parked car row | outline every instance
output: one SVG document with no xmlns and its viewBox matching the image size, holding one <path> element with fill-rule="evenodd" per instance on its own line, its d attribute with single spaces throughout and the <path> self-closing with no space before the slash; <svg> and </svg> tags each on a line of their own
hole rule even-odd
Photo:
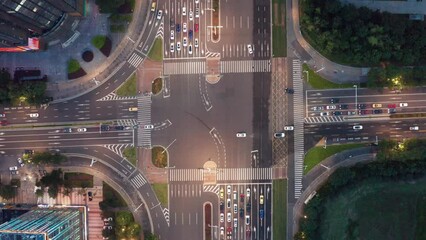
<svg viewBox="0 0 426 240">
<path fill-rule="evenodd" d="M 353 109 L 356 107 L 353 105 L 345 104 L 341 104 L 339 105 L 333 105 L 319 106 L 315 106 L 311 107 L 312 112 L 313 111 L 332 110 L 341 109 L 339 110 Z M 371 104 L 371 108 L 375 109 L 380 108 L 385 108 L 386 106 L 380 103 L 373 103 L 375 104 Z M 367 109 L 369 105 L 365 104 L 358 104 L 357 107 L 359 109 Z M 397 106 L 397 104 L 388 104 L 387 107 L 388 109 L 395 109 Z M 408 107 L 408 103 L 399 103 L 398 107 Z M 334 103 L 338 102 L 340 100 L 334 99 Z M 393 110 L 387 111 L 390 113 L 394 113 L 394 111 Z"/>
</svg>

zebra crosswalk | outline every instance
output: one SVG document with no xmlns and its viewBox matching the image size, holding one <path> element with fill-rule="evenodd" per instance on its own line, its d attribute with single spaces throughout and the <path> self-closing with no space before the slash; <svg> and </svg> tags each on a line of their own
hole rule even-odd
<svg viewBox="0 0 426 240">
<path fill-rule="evenodd" d="M 242 181 L 263 180 L 271 180 L 272 178 L 272 168 L 226 168 L 224 169 L 218 169 L 217 180 L 220 181 Z"/>
<path fill-rule="evenodd" d="M 132 144 L 107 144 L 109 145 L 104 145 L 102 146 L 110 150 L 115 153 L 121 157 L 125 158 L 123 156 L 123 151 L 125 148 L 133 146 Z"/>
<path fill-rule="evenodd" d="M 144 59 L 145 58 L 139 55 L 135 52 L 133 52 L 133 53 L 130 57 L 127 62 L 134 67 L 137 68 Z"/>
<path fill-rule="evenodd" d="M 203 191 L 206 192 L 211 192 L 217 195 L 219 195 L 220 187 L 219 185 L 204 185 L 203 187 Z"/>
<path fill-rule="evenodd" d="M 151 95 L 149 94 L 145 94 L 143 95 L 138 97 L 138 114 L 137 112 L 138 119 L 138 123 L 140 127 L 138 128 L 137 135 L 138 141 L 137 145 L 142 147 L 151 148 L 151 129 L 146 129 L 142 126 L 151 124 L 151 102 L 152 104 Z"/>
<path fill-rule="evenodd" d="M 235 73 L 254 72 L 270 72 L 271 70 L 271 64 L 270 60 L 243 60 L 241 61 L 221 61 L 221 73 Z"/>
<path fill-rule="evenodd" d="M 108 101 L 119 100 L 123 100 L 136 99 L 136 97 L 134 96 L 128 96 L 122 97 L 117 95 L 116 93 L 112 92 L 105 96 L 100 99 L 96 100 L 99 101 Z"/>
<path fill-rule="evenodd" d="M 303 108 L 304 104 L 303 91 L 302 66 L 300 59 L 294 59 L 292 62 L 291 72 L 293 77 L 294 97 L 294 115 L 293 113 L 294 121 L 293 119 L 295 129 L 294 134 L 294 169 L 295 173 L 294 182 L 294 190 L 295 198 L 297 199 L 300 197 L 302 189 L 303 166 L 304 150 L 304 131 L 303 133 L 304 125 L 304 113 Z"/>
<path fill-rule="evenodd" d="M 143 186 L 143 185 L 147 183 L 147 180 L 141 175 L 143 174 L 138 173 L 136 176 L 131 179 L 130 180 L 130 181 L 135 188 L 138 189 Z"/>
<path fill-rule="evenodd" d="M 184 181 L 203 181 L 203 169 L 170 169 L 169 181 L 175 182 Z"/>
<path fill-rule="evenodd" d="M 205 67 L 206 69 L 206 65 L 205 61 L 190 61 L 186 62 L 165 62 L 164 65 L 164 75 L 178 75 L 197 74 L 203 74 L 206 72 Z"/>
<path fill-rule="evenodd" d="M 137 120 L 135 119 L 120 119 L 116 121 L 117 123 L 117 125 L 122 126 L 132 126 L 137 125 Z"/>
<path fill-rule="evenodd" d="M 272 168 L 225 168 L 221 169 L 217 169 L 217 181 L 241 181 L 264 180 L 272 180 L 273 176 Z M 169 181 L 171 182 L 200 181 L 204 181 L 204 169 L 170 169 Z M 205 188 L 204 191 L 208 190 L 210 188 Z"/>
<path fill-rule="evenodd" d="M 320 123 L 337 122 L 343 122 L 344 120 L 344 118 L 340 116 L 325 116 L 321 117 L 309 117 L 305 118 L 305 123 Z"/>
<path fill-rule="evenodd" d="M 220 57 L 220 53 L 215 52 L 211 52 L 207 51 L 205 55 L 207 57 L 213 57 L 211 58 L 216 57 Z"/>
</svg>

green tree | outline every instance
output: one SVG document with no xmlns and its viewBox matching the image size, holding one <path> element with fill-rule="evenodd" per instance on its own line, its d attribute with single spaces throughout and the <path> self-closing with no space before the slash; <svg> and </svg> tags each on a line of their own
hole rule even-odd
<svg viewBox="0 0 426 240">
<path fill-rule="evenodd" d="M 157 236 L 153 234 L 148 232 L 148 233 L 145 234 L 145 240 L 158 240 L 158 237 Z"/>
<path fill-rule="evenodd" d="M 118 226 L 126 226 L 130 224 L 133 220 L 133 218 L 132 214 L 128 211 L 118 211 L 116 214 L 116 216 L 115 221 Z"/>
<path fill-rule="evenodd" d="M 129 224 L 127 228 L 126 235 L 129 238 L 138 238 L 139 235 L 141 231 L 141 226 L 138 224 L 134 222 L 133 222 Z"/>
<path fill-rule="evenodd" d="M 37 189 L 35 193 L 37 197 L 42 197 L 44 195 L 44 191 L 41 189 Z"/>
<path fill-rule="evenodd" d="M 10 185 L 1 185 L 0 188 L 0 196 L 7 200 L 9 200 L 15 197 L 16 195 L 16 187 L 14 187 Z"/>
<path fill-rule="evenodd" d="M 123 0 L 95 0 L 96 3 L 99 7 L 100 12 L 103 13 L 113 13 L 117 12 L 117 9 L 127 1 Z"/>
<path fill-rule="evenodd" d="M 48 189 L 48 193 L 49 197 L 54 198 L 54 200 L 57 196 L 59 192 L 59 186 L 55 184 L 51 184 L 53 185 L 50 185 Z"/>
</svg>

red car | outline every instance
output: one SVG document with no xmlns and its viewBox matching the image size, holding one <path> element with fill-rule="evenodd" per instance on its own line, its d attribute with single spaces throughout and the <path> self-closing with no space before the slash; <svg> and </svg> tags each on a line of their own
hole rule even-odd
<svg viewBox="0 0 426 240">
<path fill-rule="evenodd" d="M 396 108 L 396 104 L 388 104 L 388 108 Z"/>
<path fill-rule="evenodd" d="M 198 32 L 199 28 L 199 24 L 197 22 L 195 25 L 195 32 Z"/>
<path fill-rule="evenodd" d="M 4 120 L 3 119 L 0 123 L 1 126 L 6 126 L 8 123 L 8 121 Z"/>
</svg>

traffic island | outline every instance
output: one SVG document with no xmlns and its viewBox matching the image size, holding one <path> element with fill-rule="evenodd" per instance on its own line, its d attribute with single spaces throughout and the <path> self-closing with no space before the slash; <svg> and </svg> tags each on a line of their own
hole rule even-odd
<svg viewBox="0 0 426 240">
<path fill-rule="evenodd" d="M 156 146 L 152 148 L 152 163 L 155 167 L 159 168 L 163 168 L 167 167 L 168 160 L 168 155 L 166 149 L 160 146 Z"/>
<path fill-rule="evenodd" d="M 155 95 L 159 94 L 162 90 L 163 86 L 163 82 L 162 78 L 156 78 L 152 83 L 152 93 Z"/>
<path fill-rule="evenodd" d="M 212 19 L 212 24 L 213 28 L 211 28 L 212 40 L 212 41 L 216 43 L 220 41 L 220 11 L 219 13 L 220 6 L 220 0 L 213 0 L 212 2 L 213 6 Z"/>
<path fill-rule="evenodd" d="M 212 238 L 212 207 L 211 203 L 205 203 L 204 206 L 204 240 L 211 240 Z"/>
<path fill-rule="evenodd" d="M 221 77 L 222 77 L 220 73 L 220 58 L 218 57 L 214 57 L 216 58 L 207 58 L 206 61 L 206 81 L 211 84 L 215 84 L 220 81 Z"/>
</svg>

